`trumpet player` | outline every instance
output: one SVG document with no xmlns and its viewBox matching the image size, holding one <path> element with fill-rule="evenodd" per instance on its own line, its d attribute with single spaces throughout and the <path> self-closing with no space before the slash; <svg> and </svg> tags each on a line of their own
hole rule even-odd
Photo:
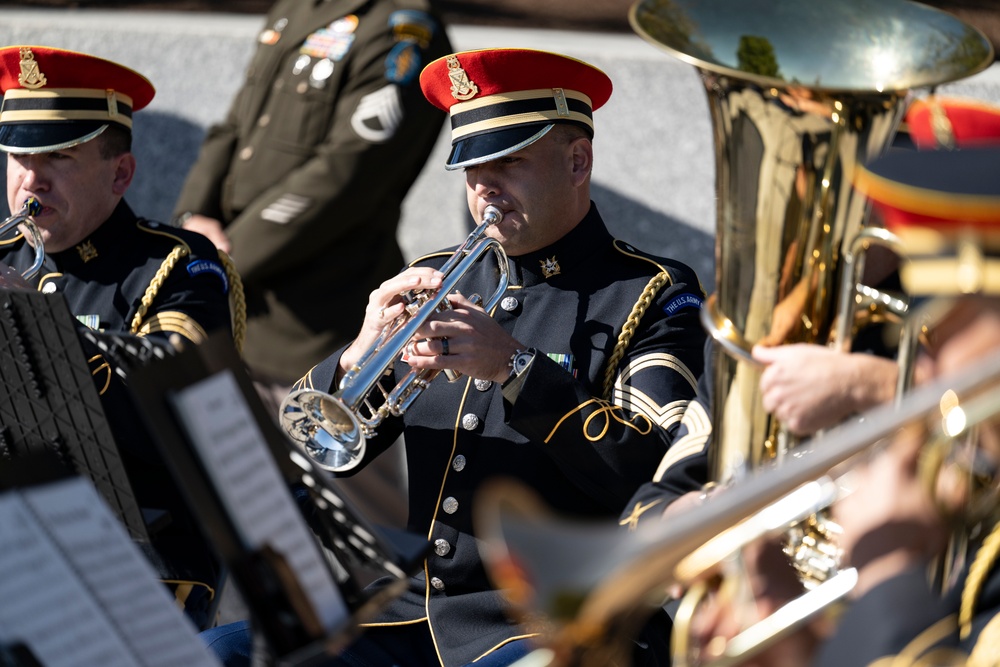
<svg viewBox="0 0 1000 667">
<path fill-rule="evenodd" d="M 469 210 L 478 223 L 489 205 L 498 208 L 502 218 L 485 233 L 498 240 L 509 259 L 509 286 L 494 313 L 477 306 L 472 294 L 491 294 L 497 281 L 497 259 L 489 255 L 466 274 L 456 294 L 447 295 L 451 308 L 435 314 L 408 344 L 389 374 L 394 383 L 410 369 L 455 370 L 463 375 L 456 383 L 437 377 L 400 419 L 385 420 L 368 444 L 362 467 L 403 434 L 409 482 L 409 530 L 428 537 L 434 549 L 401 597 L 392 602 L 336 664 L 477 666 L 509 664 L 523 656 L 539 629 L 510 618 L 503 594 L 492 587 L 480 559 L 472 513 L 477 491 L 490 477 L 507 476 L 525 481 L 558 510 L 580 517 L 613 517 L 661 457 L 700 375 L 704 336 L 697 317 L 704 293 L 695 274 L 681 262 L 649 255 L 610 235 L 590 194 L 595 112 L 611 97 L 612 83 L 605 73 L 586 63 L 554 53 L 521 49 L 487 49 L 453 54 L 430 63 L 421 74 L 421 86 L 429 102 L 450 113 L 453 145 L 445 168 L 464 173 Z M 371 293 L 360 333 L 351 344 L 310 371 L 300 385 L 332 392 L 387 326 L 405 313 L 405 292 L 439 289 L 445 276 L 437 269 L 452 253 L 447 251 L 422 257 Z M 636 646 L 636 665 L 650 664 L 650 651 Z"/>
<path fill-rule="evenodd" d="M 72 314 L 85 326 L 101 331 L 135 334 L 168 340 L 173 334 L 190 343 L 200 342 L 209 331 L 231 328 L 227 293 L 231 283 L 215 248 L 200 235 L 139 218 L 123 199 L 138 166 L 131 150 L 133 113 L 148 105 L 156 92 L 147 78 L 119 64 L 89 55 L 45 46 L 11 46 L 0 49 L 0 86 L 4 97 L 0 113 L 0 151 L 7 153 L 7 201 L 12 212 L 20 209 L 24 201 L 33 197 L 41 206 L 34 218 L 47 254 L 37 282 L 28 286 L 47 294 L 63 295 Z M 207 606 L 217 576 L 214 559 L 192 524 L 185 523 L 186 510 L 135 415 L 133 405 L 103 356 L 96 354 L 89 360 L 93 376 L 141 506 L 169 513 L 172 526 L 153 539 L 163 558 L 178 568 L 164 578 L 183 580 L 195 592 L 181 601 L 199 624 L 208 625 Z M 0 262 L 23 273 L 35 256 L 31 236 L 20 234 L 0 240 Z"/>
</svg>

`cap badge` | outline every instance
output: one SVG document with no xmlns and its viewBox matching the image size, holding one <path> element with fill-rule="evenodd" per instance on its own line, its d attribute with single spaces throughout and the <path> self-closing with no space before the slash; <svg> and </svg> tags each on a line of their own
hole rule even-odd
<svg viewBox="0 0 1000 667">
<path fill-rule="evenodd" d="M 87 241 L 76 246 L 76 248 L 82 261 L 86 263 L 98 257 L 98 254 L 97 250 L 91 241 Z"/>
<path fill-rule="evenodd" d="M 478 94 L 478 86 L 468 78 L 467 74 L 461 66 L 456 56 L 450 56 L 447 58 L 448 74 L 449 78 L 452 84 L 451 91 L 452 95 L 455 99 L 463 101 L 471 99 Z"/>
<path fill-rule="evenodd" d="M 549 278 L 561 274 L 561 269 L 554 255 L 553 257 L 540 260 L 541 269 L 545 278 Z"/>
<path fill-rule="evenodd" d="M 23 87 L 30 89 L 35 89 L 43 87 L 47 82 L 46 77 L 40 71 L 39 66 L 29 46 L 20 48 L 20 74 L 18 80 Z"/>
</svg>

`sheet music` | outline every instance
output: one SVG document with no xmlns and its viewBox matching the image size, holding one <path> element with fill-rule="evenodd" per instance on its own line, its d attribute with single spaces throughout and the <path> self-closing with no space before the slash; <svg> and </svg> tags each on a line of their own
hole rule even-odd
<svg viewBox="0 0 1000 667">
<path fill-rule="evenodd" d="M 0 495 L 0 572 L 6 573 L 0 579 L 0 642 L 23 641 L 45 667 L 78 667 L 83 664 L 116 667 L 175 665 L 214 667 L 219 664 L 204 647 L 155 574 L 87 480 L 76 478 Z M 142 621 L 124 622 L 129 614 L 145 616 Z"/>
<path fill-rule="evenodd" d="M 349 612 L 313 536 L 300 513 L 271 455 L 266 442 L 230 371 L 226 370 L 176 393 L 172 399 L 214 485 L 243 539 L 250 548 L 259 548 L 266 544 L 284 556 L 296 574 L 320 621 L 329 633 L 338 629 L 349 616 Z"/>
<path fill-rule="evenodd" d="M 217 664 L 197 636 L 195 627 L 183 613 L 150 564 L 132 544 L 122 526 L 101 501 L 94 488 L 81 479 L 79 484 L 59 484 L 34 487 L 22 493 L 26 502 L 62 552 L 69 555 L 76 572 L 135 654 L 141 656 L 141 664 L 151 667 L 167 667 Z"/>
</svg>

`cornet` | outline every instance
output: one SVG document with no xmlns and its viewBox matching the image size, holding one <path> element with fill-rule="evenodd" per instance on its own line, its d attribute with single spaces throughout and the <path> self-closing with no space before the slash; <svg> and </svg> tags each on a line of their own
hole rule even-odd
<svg viewBox="0 0 1000 667">
<path fill-rule="evenodd" d="M 436 370 L 411 370 L 390 392 L 378 385 L 420 327 L 434 314 L 452 308 L 447 298 L 461 279 L 487 251 L 494 251 L 499 269 L 498 284 L 493 294 L 483 307 L 488 312 L 494 308 L 507 288 L 509 277 L 507 257 L 498 240 L 485 236 L 487 228 L 502 221 L 503 211 L 491 205 L 485 208 L 482 222 L 439 270 L 446 275 L 440 288 L 434 294 L 421 290 L 402 294 L 407 306 L 403 313 L 383 329 L 376 341 L 344 376 L 337 391 L 333 395 L 317 390 L 305 389 L 292 392 L 283 402 L 279 411 L 280 426 L 323 469 L 333 472 L 342 472 L 356 467 L 364 455 L 367 439 L 375 435 L 377 426 L 388 416 L 400 417 L 440 371 Z M 376 386 L 383 395 L 383 402 L 376 408 L 369 399 Z M 460 376 L 455 371 L 445 371 L 449 380 L 454 381 Z"/>
<path fill-rule="evenodd" d="M 35 197 L 29 197 L 24 203 L 19 212 L 0 222 L 0 238 L 21 224 L 31 237 L 33 247 L 35 251 L 35 258 L 33 264 L 21 274 L 22 278 L 29 281 L 38 275 L 45 258 L 44 243 L 40 232 L 33 219 L 41 210 L 41 204 Z"/>
</svg>

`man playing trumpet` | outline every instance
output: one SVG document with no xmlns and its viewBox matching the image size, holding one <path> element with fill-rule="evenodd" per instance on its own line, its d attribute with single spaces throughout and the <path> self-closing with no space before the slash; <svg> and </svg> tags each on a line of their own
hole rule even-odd
<svg viewBox="0 0 1000 667">
<path fill-rule="evenodd" d="M 410 368 L 460 371 L 460 381 L 434 380 L 401 419 L 387 419 L 369 442 L 362 466 L 388 447 L 401 432 L 405 437 L 409 483 L 409 530 L 428 536 L 434 550 L 403 596 L 391 604 L 348 653 L 368 657 L 372 664 L 421 665 L 507 665 L 524 654 L 537 629 L 511 620 L 503 595 L 493 587 L 480 561 L 472 510 L 477 490 L 492 476 L 510 476 L 535 488 L 553 507 L 575 516 L 613 518 L 662 455 L 700 374 L 704 335 L 697 318 L 703 295 L 697 276 L 681 263 L 648 255 L 610 235 L 589 195 L 594 159 L 592 113 L 609 99 L 612 84 L 604 73 L 583 62 L 552 53 L 519 49 L 491 49 L 457 53 L 429 64 L 420 77 L 424 93 L 433 104 L 450 112 L 453 146 L 446 168 L 464 171 L 469 209 L 478 222 L 489 205 L 499 208 L 503 218 L 486 232 L 500 242 L 510 261 L 510 285 L 493 314 L 473 303 L 472 294 L 492 294 L 497 282 L 497 260 L 489 255 L 464 277 L 459 293 L 447 296 L 453 309 L 434 315 L 409 343 L 385 385 L 398 381 Z M 439 289 L 444 277 L 437 269 L 452 253 L 426 255 L 371 293 L 363 326 L 354 342 L 313 369 L 300 384 L 330 393 L 404 307 L 402 292 Z M 637 649 L 637 665 L 652 653 Z"/>
</svg>

